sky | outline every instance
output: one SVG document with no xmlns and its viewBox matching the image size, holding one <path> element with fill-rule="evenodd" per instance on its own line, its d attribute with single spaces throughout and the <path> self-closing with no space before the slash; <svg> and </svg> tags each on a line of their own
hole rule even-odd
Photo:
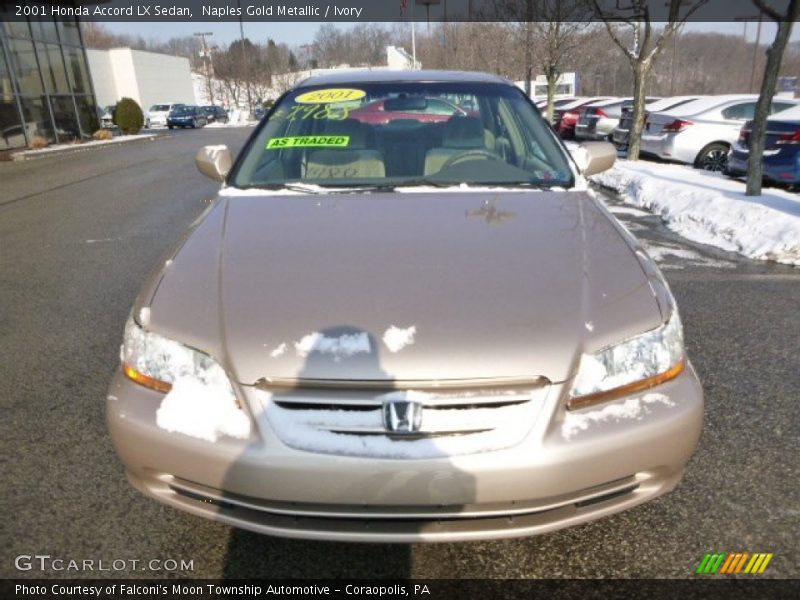
<svg viewBox="0 0 800 600">
<path fill-rule="evenodd" d="M 213 36 L 207 39 L 209 44 L 228 44 L 239 38 L 239 24 L 235 22 L 224 23 L 216 22 L 149 22 L 145 23 L 129 22 L 107 22 L 103 25 L 115 33 L 135 35 L 164 41 L 172 37 L 189 36 L 196 32 L 213 32 Z M 244 22 L 244 35 L 254 41 L 264 41 L 269 37 L 279 43 L 284 42 L 290 45 L 300 45 L 312 42 L 317 29 L 324 23 L 316 22 Z M 745 27 L 749 42 L 756 40 L 757 23 L 702 22 L 685 24 L 683 31 L 708 31 L 743 36 Z M 776 24 L 769 22 L 764 22 L 761 29 L 761 43 L 773 40 L 776 29 Z M 792 41 L 800 40 L 800 27 L 795 27 L 791 37 Z M 354 23 L 336 23 L 336 27 L 350 28 Z M 418 30 L 424 30 L 426 23 L 418 23 Z"/>
</svg>

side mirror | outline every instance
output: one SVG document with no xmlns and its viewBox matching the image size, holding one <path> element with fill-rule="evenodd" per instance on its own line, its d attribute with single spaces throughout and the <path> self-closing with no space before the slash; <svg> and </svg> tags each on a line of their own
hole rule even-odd
<svg viewBox="0 0 800 600">
<path fill-rule="evenodd" d="M 226 145 L 215 145 L 202 147 L 195 156 L 195 162 L 199 172 L 213 180 L 220 182 L 224 180 L 231 168 L 232 161 L 230 152 Z"/>
<path fill-rule="evenodd" d="M 587 177 L 610 169 L 614 165 L 617 154 L 616 149 L 613 144 L 606 142 L 584 142 L 579 146 L 585 151 L 585 159 L 582 174 Z"/>
</svg>

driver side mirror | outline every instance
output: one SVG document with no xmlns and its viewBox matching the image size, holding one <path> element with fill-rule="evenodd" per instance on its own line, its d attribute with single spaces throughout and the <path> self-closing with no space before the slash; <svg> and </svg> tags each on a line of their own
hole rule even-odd
<svg viewBox="0 0 800 600">
<path fill-rule="evenodd" d="M 195 163 L 200 173 L 213 180 L 220 182 L 224 181 L 232 166 L 232 159 L 229 149 L 224 145 L 215 145 L 202 147 L 195 156 Z"/>
<path fill-rule="evenodd" d="M 577 162 L 581 166 L 582 174 L 586 177 L 608 170 L 614 165 L 617 154 L 616 149 L 613 144 L 606 142 L 585 142 L 579 145 L 584 154 L 583 160 Z"/>
</svg>

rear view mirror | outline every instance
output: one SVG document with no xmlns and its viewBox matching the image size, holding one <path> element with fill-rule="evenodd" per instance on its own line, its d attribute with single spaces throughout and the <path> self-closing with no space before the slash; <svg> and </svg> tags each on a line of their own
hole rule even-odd
<svg viewBox="0 0 800 600">
<path fill-rule="evenodd" d="M 384 105 L 384 110 L 392 112 L 421 111 L 426 109 L 428 104 L 426 98 L 419 96 L 402 96 L 385 100 Z"/>
<path fill-rule="evenodd" d="M 195 162 L 198 169 L 202 174 L 213 180 L 223 182 L 231 168 L 232 161 L 230 152 L 226 145 L 215 145 L 202 147 L 195 156 Z"/>
<path fill-rule="evenodd" d="M 606 142 L 584 142 L 580 146 L 584 151 L 585 155 L 582 167 L 582 174 L 587 177 L 610 169 L 614 165 L 617 155 L 616 150 L 613 144 Z"/>
</svg>

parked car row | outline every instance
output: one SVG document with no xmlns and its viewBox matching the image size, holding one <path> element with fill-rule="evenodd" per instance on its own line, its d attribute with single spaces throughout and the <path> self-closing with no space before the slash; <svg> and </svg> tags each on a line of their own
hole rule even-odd
<svg viewBox="0 0 800 600">
<path fill-rule="evenodd" d="M 178 127 L 202 127 L 209 123 L 216 122 L 227 123 L 229 119 L 228 113 L 223 107 L 214 105 L 200 106 L 189 105 L 182 103 L 165 103 L 152 105 L 145 115 L 145 127 L 165 126 L 171 129 Z"/>
<path fill-rule="evenodd" d="M 758 96 L 746 94 L 706 96 L 694 95 L 663 98 L 647 97 L 646 102 L 645 126 L 642 133 L 640 151 L 642 155 L 692 165 L 706 170 L 727 172 L 729 156 L 736 156 L 738 162 L 746 150 L 746 125 L 753 117 Z M 633 117 L 633 98 L 592 97 L 568 99 L 555 109 L 553 126 L 562 139 L 612 141 L 619 150 L 627 150 Z M 783 161 L 799 142 L 794 141 L 784 142 L 780 136 L 787 132 L 792 136 L 790 121 L 775 120 L 774 139 L 781 140 L 780 159 L 773 159 L 782 165 L 769 175 L 779 181 L 788 181 L 790 177 Z M 791 109 L 799 104 L 792 98 L 775 97 L 771 106 L 771 114 Z M 741 171 L 741 163 L 737 162 L 730 172 Z"/>
</svg>

